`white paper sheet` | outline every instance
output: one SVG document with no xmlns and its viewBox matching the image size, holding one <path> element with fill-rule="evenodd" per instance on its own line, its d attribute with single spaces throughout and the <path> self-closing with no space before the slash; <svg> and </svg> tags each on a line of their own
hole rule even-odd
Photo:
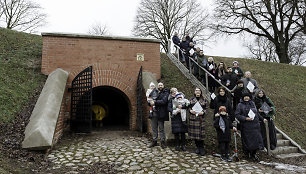
<svg viewBox="0 0 306 174">
<path fill-rule="evenodd" d="M 203 112 L 203 109 L 199 102 L 197 102 L 192 108 L 192 110 L 196 112 L 196 116 L 198 116 L 198 115 L 202 110 Z"/>
<path fill-rule="evenodd" d="M 194 52 L 194 51 L 192 48 L 189 52 L 192 56 Z"/>
<path fill-rule="evenodd" d="M 213 92 L 211 95 L 211 99 L 213 100 L 217 97 L 216 96 Z"/>
<path fill-rule="evenodd" d="M 209 68 L 211 71 L 214 67 L 212 63 L 209 67 Z"/>
<path fill-rule="evenodd" d="M 264 102 L 262 106 L 261 107 L 261 108 L 266 115 L 270 112 L 271 107 L 265 102 Z"/>
<path fill-rule="evenodd" d="M 255 113 L 250 109 L 249 113 L 248 114 L 249 117 L 253 120 L 255 116 Z"/>
<path fill-rule="evenodd" d="M 234 72 L 237 74 L 238 74 L 238 70 L 236 68 Z"/>
<path fill-rule="evenodd" d="M 251 93 L 252 92 L 253 92 L 255 87 L 250 81 L 247 86 L 247 87 Z"/>
</svg>

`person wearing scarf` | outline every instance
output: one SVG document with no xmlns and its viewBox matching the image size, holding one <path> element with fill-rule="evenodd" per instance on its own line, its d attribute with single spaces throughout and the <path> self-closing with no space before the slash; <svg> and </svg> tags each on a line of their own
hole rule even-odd
<svg viewBox="0 0 306 174">
<path fill-rule="evenodd" d="M 204 146 L 205 130 L 204 118 L 205 116 L 207 104 L 207 100 L 203 97 L 201 88 L 196 88 L 194 94 L 194 95 L 190 100 L 190 109 L 189 111 L 190 113 L 188 125 L 188 133 L 189 137 L 195 141 L 196 147 L 196 153 L 201 155 L 202 156 L 206 155 L 205 154 Z M 199 106 L 200 105 L 201 110 L 193 110 L 195 105 Z"/>
</svg>

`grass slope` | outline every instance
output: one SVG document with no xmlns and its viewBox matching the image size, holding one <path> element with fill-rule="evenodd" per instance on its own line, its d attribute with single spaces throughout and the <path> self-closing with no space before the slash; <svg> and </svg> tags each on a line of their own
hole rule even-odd
<svg viewBox="0 0 306 174">
<path fill-rule="evenodd" d="M 232 62 L 235 60 L 239 61 L 241 67 L 243 71 L 251 71 L 253 78 L 257 80 L 259 87 L 265 90 L 266 94 L 271 98 L 274 103 L 276 107 L 276 116 L 275 125 L 283 131 L 305 149 L 306 149 L 306 121 L 304 116 L 306 111 L 306 67 L 283 64 L 278 63 L 266 62 L 255 60 L 234 58 L 214 57 L 215 62 L 218 63 L 223 60 L 227 66 L 232 66 Z"/>
<path fill-rule="evenodd" d="M 0 84 L 1 88 L 0 97 L 0 122 L 9 122 L 13 120 L 15 115 L 22 110 L 27 103 L 30 96 L 32 96 L 36 88 L 46 80 L 45 76 L 40 73 L 41 60 L 42 48 L 42 40 L 41 36 L 28 34 L 0 28 Z"/>
</svg>

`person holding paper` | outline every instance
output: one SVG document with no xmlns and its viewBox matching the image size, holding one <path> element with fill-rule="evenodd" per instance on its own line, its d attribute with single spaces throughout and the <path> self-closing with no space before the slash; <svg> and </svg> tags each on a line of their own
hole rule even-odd
<svg viewBox="0 0 306 174">
<path fill-rule="evenodd" d="M 239 79 L 241 79 L 242 78 L 244 74 L 242 70 L 239 66 L 239 62 L 237 61 L 235 61 L 231 64 L 233 65 L 232 70 L 232 72 L 236 74 Z"/>
<path fill-rule="evenodd" d="M 209 90 L 210 92 L 214 92 L 215 91 L 216 83 L 214 79 L 216 76 L 216 63 L 215 65 L 214 60 L 211 56 L 210 58 L 209 56 L 208 61 L 207 67 L 209 72 L 212 76 L 209 75 L 208 78 L 208 84 Z"/>
<path fill-rule="evenodd" d="M 204 145 L 205 131 L 204 118 L 206 111 L 207 104 L 207 100 L 203 97 L 201 88 L 196 88 L 194 94 L 194 95 L 190 100 L 190 109 L 189 111 L 190 113 L 188 125 L 188 133 L 189 137 L 195 141 L 196 147 L 196 153 L 201 155 L 202 156 L 206 155 L 205 154 Z"/>
<path fill-rule="evenodd" d="M 223 77 L 221 79 L 221 83 L 225 86 L 230 90 L 231 90 L 235 87 L 238 80 L 239 80 L 235 73 L 232 73 L 232 68 L 230 67 L 228 67 L 225 75 L 223 75 Z"/>
<path fill-rule="evenodd" d="M 258 88 L 257 82 L 256 80 L 251 78 L 252 76 L 251 72 L 250 71 L 246 71 L 248 72 L 245 72 L 245 78 L 241 79 L 242 80 L 244 84 L 244 88 L 249 90 L 250 91 L 253 96 Z"/>
<path fill-rule="evenodd" d="M 257 150 L 262 150 L 264 146 L 261 134 L 261 130 L 259 120 L 264 121 L 268 121 L 264 119 L 258 114 L 255 104 L 252 100 L 252 95 L 249 93 L 242 93 L 242 98 L 236 109 L 235 113 L 235 117 L 239 120 L 240 124 L 242 147 L 245 153 L 249 158 L 254 160 L 255 161 L 259 161 L 259 159 L 257 155 L 256 154 Z"/>
<path fill-rule="evenodd" d="M 229 113 L 227 112 L 227 108 L 224 106 L 220 106 L 218 109 L 218 113 L 216 113 L 214 121 L 214 126 L 216 130 L 220 153 L 221 153 L 221 159 L 224 161 L 231 162 L 232 160 L 229 156 L 229 144 L 231 141 L 231 130 L 232 128 L 235 132 L 237 128 L 233 127 L 231 119 L 229 117 Z"/>
<path fill-rule="evenodd" d="M 215 120 L 216 116 L 217 113 L 218 115 L 220 105 L 221 106 L 225 106 L 227 108 L 227 112 L 231 121 L 234 121 L 235 117 L 234 116 L 234 112 L 232 108 L 232 104 L 230 99 L 226 96 L 226 91 L 224 87 L 220 86 L 217 91 L 217 96 L 211 101 L 210 106 L 211 109 L 214 109 L 214 115 L 213 119 Z"/>
<path fill-rule="evenodd" d="M 277 142 L 276 131 L 273 119 L 273 117 L 275 114 L 275 107 L 273 103 L 269 97 L 265 95 L 265 94 L 264 90 L 260 89 L 255 93 L 255 97 L 254 101 L 258 110 L 259 114 L 268 121 L 269 133 L 270 145 L 270 149 L 273 150 L 276 148 Z M 261 122 L 261 130 L 264 143 L 264 144 L 267 149 L 267 142 L 266 131 L 265 126 L 263 122 Z"/>
<path fill-rule="evenodd" d="M 171 123 L 172 133 L 174 134 L 176 147 L 175 146 L 175 150 L 179 151 L 181 149 L 182 151 L 186 151 L 185 140 L 185 135 L 188 131 L 187 120 L 186 115 L 187 117 L 186 110 L 189 104 L 189 100 L 185 99 L 183 93 L 179 92 L 174 93 L 172 90 L 173 88 L 169 91 L 171 91 L 171 102 L 169 99 L 168 109 L 171 113 Z M 170 102 L 171 104 L 171 108 L 169 108 L 170 106 Z"/>
</svg>

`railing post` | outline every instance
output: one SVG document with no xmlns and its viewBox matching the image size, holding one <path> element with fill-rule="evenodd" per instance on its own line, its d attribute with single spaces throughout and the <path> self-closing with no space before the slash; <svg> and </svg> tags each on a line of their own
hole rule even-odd
<svg viewBox="0 0 306 174">
<path fill-rule="evenodd" d="M 188 59 L 189 63 L 189 65 L 188 70 L 189 68 L 189 73 L 193 74 L 192 73 L 191 66 L 191 59 L 190 61 L 191 57 L 189 57 L 189 61 Z"/>
<path fill-rule="evenodd" d="M 268 121 L 267 121 L 265 122 L 264 123 L 266 132 L 266 136 L 267 148 L 267 152 L 270 157 L 271 155 L 270 143 L 269 132 Z"/>
<path fill-rule="evenodd" d="M 205 77 L 206 85 L 206 89 L 209 90 L 208 85 L 208 75 L 205 71 Z"/>
</svg>

